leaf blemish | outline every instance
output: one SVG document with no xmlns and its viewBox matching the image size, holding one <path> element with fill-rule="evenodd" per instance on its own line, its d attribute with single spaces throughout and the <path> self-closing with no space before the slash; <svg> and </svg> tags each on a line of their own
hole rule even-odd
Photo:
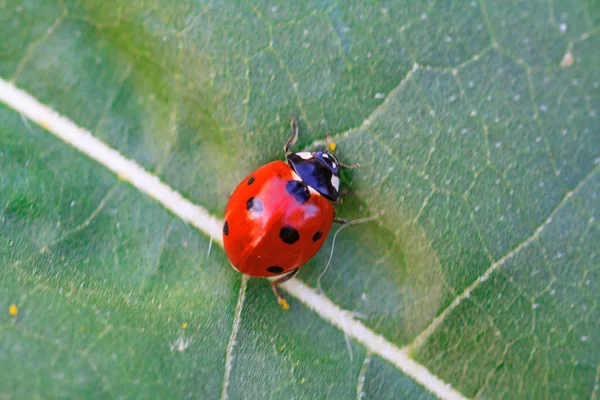
<svg viewBox="0 0 600 400">
<path fill-rule="evenodd" d="M 18 309 L 16 305 L 15 304 L 11 304 L 9 308 L 9 315 L 14 316 L 16 316 L 18 313 Z"/>
<path fill-rule="evenodd" d="M 574 62 L 574 58 L 571 52 L 569 51 L 567 51 L 564 55 L 560 63 L 561 67 L 568 67 L 572 66 Z"/>
<path fill-rule="evenodd" d="M 185 351 L 188 347 L 190 343 L 190 340 L 186 339 L 183 337 L 179 337 L 170 347 L 171 352 L 172 351 L 176 350 L 180 352 L 181 352 Z"/>
</svg>

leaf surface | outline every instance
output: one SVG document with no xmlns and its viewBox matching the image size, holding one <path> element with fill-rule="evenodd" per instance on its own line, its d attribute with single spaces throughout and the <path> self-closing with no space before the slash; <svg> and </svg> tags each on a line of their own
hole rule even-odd
<svg viewBox="0 0 600 400">
<path fill-rule="evenodd" d="M 326 296 L 409 355 L 468 398 L 589 398 L 598 395 L 600 347 L 598 233 L 600 65 L 599 6 L 586 1 L 501 4 L 490 2 L 397 2 L 383 5 L 324 2 L 262 3 L 258 2 L 198 3 L 155 0 L 111 5 L 98 1 L 69 1 L 53 5 L 40 1 L 0 2 L 0 75 L 85 129 L 215 215 L 222 216 L 229 194 L 247 173 L 281 156 L 291 114 L 300 116 L 300 148 L 315 149 L 327 130 L 333 131 L 340 159 L 362 167 L 342 174 L 342 185 L 353 190 L 337 211 L 347 220 L 382 213 L 376 222 L 346 229 L 338 235 L 332 264 L 320 282 Z M 369 398 L 430 397 L 429 391 L 354 340 L 350 359 L 343 333 L 293 299 L 291 311 L 284 313 L 274 301 L 267 282 L 250 280 L 244 292 L 242 278 L 229 267 L 225 254 L 205 236 L 77 150 L 2 105 L 0 112 L 0 308 L 1 364 L 7 372 L 1 391 L 7 397 L 220 397 L 225 390 L 231 398 L 346 398 L 364 394 Z M 299 278 L 314 288 L 330 254 L 331 236 L 321 252 L 302 269 Z M 245 293 L 239 318 L 235 315 L 241 292 Z M 16 317 L 7 312 L 11 303 L 19 307 Z"/>
</svg>

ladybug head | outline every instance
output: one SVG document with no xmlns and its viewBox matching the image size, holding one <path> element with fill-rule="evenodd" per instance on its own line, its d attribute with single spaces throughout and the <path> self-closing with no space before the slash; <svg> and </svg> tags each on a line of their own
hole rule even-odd
<svg viewBox="0 0 600 400">
<path fill-rule="evenodd" d="M 315 158 L 319 159 L 322 163 L 326 164 L 330 170 L 333 174 L 337 175 L 339 171 L 340 164 L 338 160 L 333 153 L 326 150 L 320 150 L 312 154 Z"/>
<path fill-rule="evenodd" d="M 339 197 L 339 179 L 338 175 L 340 164 L 338 160 L 332 153 L 327 150 L 319 150 L 313 153 L 307 152 L 291 153 L 287 155 L 287 162 L 306 184 L 331 201 L 337 202 Z"/>
</svg>

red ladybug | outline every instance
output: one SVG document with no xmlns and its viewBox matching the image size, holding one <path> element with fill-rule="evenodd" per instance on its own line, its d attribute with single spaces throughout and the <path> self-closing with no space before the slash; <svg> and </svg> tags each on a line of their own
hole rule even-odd
<svg viewBox="0 0 600 400">
<path fill-rule="evenodd" d="M 280 161 L 271 162 L 248 175 L 238 186 L 233 193 L 226 208 L 223 230 L 224 248 L 233 267 L 241 273 L 251 276 L 270 278 L 273 290 L 283 308 L 289 307 L 277 290 L 277 286 L 295 276 L 301 266 L 307 262 L 321 248 L 329 233 L 333 222 L 347 222 L 336 218 L 333 203 L 340 203 L 338 171 L 340 167 L 354 168 L 359 165 L 347 166 L 340 162 L 327 148 L 313 153 L 307 152 L 292 153 L 288 151 L 297 141 L 298 135 L 296 120 L 292 119 L 291 123 L 293 134 L 284 147 L 287 163 Z"/>
</svg>

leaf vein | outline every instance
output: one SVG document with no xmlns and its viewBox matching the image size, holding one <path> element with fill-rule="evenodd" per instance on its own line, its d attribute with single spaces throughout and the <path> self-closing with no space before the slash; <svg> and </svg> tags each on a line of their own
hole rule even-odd
<svg viewBox="0 0 600 400">
<path fill-rule="evenodd" d="M 410 69 L 404 77 L 400 81 L 397 86 L 393 88 L 383 102 L 376 107 L 359 126 L 351 128 L 339 133 L 335 134 L 330 137 L 330 140 L 334 141 L 342 137 L 347 137 L 356 132 L 360 132 L 366 130 L 376 116 L 387 104 L 397 91 L 399 91 L 404 85 L 413 75 L 419 68 L 418 64 L 414 64 L 412 69 Z M 302 151 L 307 151 L 316 147 L 325 145 L 325 140 L 316 140 L 304 148 Z"/>
<path fill-rule="evenodd" d="M 482 282 L 486 281 L 488 277 L 508 260 L 520 252 L 520 250 L 526 247 L 534 241 L 538 239 L 542 231 L 551 223 L 553 218 L 558 212 L 585 184 L 590 179 L 600 170 L 600 165 L 596 165 L 571 191 L 567 192 L 563 198 L 551 212 L 541 225 L 528 237 L 506 254 L 490 265 L 482 275 L 478 277 L 458 296 L 443 310 L 438 315 L 411 343 L 403 348 L 408 354 L 412 354 L 417 349 L 426 343 L 427 339 L 432 335 L 446 318 L 462 301 L 469 296 L 471 292 L 480 286 Z"/>
<path fill-rule="evenodd" d="M 225 362 L 225 369 L 223 383 L 223 387 L 221 396 L 221 400 L 225 400 L 229 398 L 228 393 L 228 388 L 230 380 L 233 360 L 234 359 L 233 352 L 236 342 L 237 335 L 241 322 L 241 315 L 245 300 L 248 278 L 246 275 L 242 275 L 241 283 L 232 326 L 232 330 L 227 347 Z"/>
<path fill-rule="evenodd" d="M 356 394 L 357 392 L 357 400 L 362 400 L 365 394 L 364 391 L 364 384 L 366 380 L 366 376 L 371 359 L 372 354 L 369 350 L 365 356 L 363 363 L 358 376 Z"/>
<path fill-rule="evenodd" d="M 223 247 L 222 234 L 222 221 L 211 215 L 203 208 L 190 202 L 155 176 L 150 174 L 134 161 L 127 158 L 69 120 L 39 102 L 27 93 L 0 78 L 0 101 L 26 116 L 60 139 L 70 144 L 106 168 L 119 175 L 122 180 L 129 182 L 139 190 L 157 201 L 174 214 L 211 237 Z M 408 353 L 399 348 L 354 319 L 330 300 L 295 278 L 281 286 L 324 319 L 365 346 L 369 350 L 387 360 L 426 389 L 444 399 L 464 399 L 465 397 L 422 365 L 410 358 Z M 238 304 L 243 303 L 243 297 L 238 297 Z M 240 315 L 242 306 L 235 314 Z M 228 389 L 224 387 L 225 398 Z M 246 289 L 242 284 L 241 291 Z"/>
<path fill-rule="evenodd" d="M 66 9 L 65 13 L 57 18 L 54 22 L 47 30 L 45 34 L 31 43 L 24 52 L 23 56 L 19 62 L 13 74 L 9 79 L 10 83 L 16 81 L 20 75 L 27 62 L 30 58 L 34 50 L 51 37 L 54 32 L 59 25 L 65 20 L 66 14 Z"/>
</svg>

